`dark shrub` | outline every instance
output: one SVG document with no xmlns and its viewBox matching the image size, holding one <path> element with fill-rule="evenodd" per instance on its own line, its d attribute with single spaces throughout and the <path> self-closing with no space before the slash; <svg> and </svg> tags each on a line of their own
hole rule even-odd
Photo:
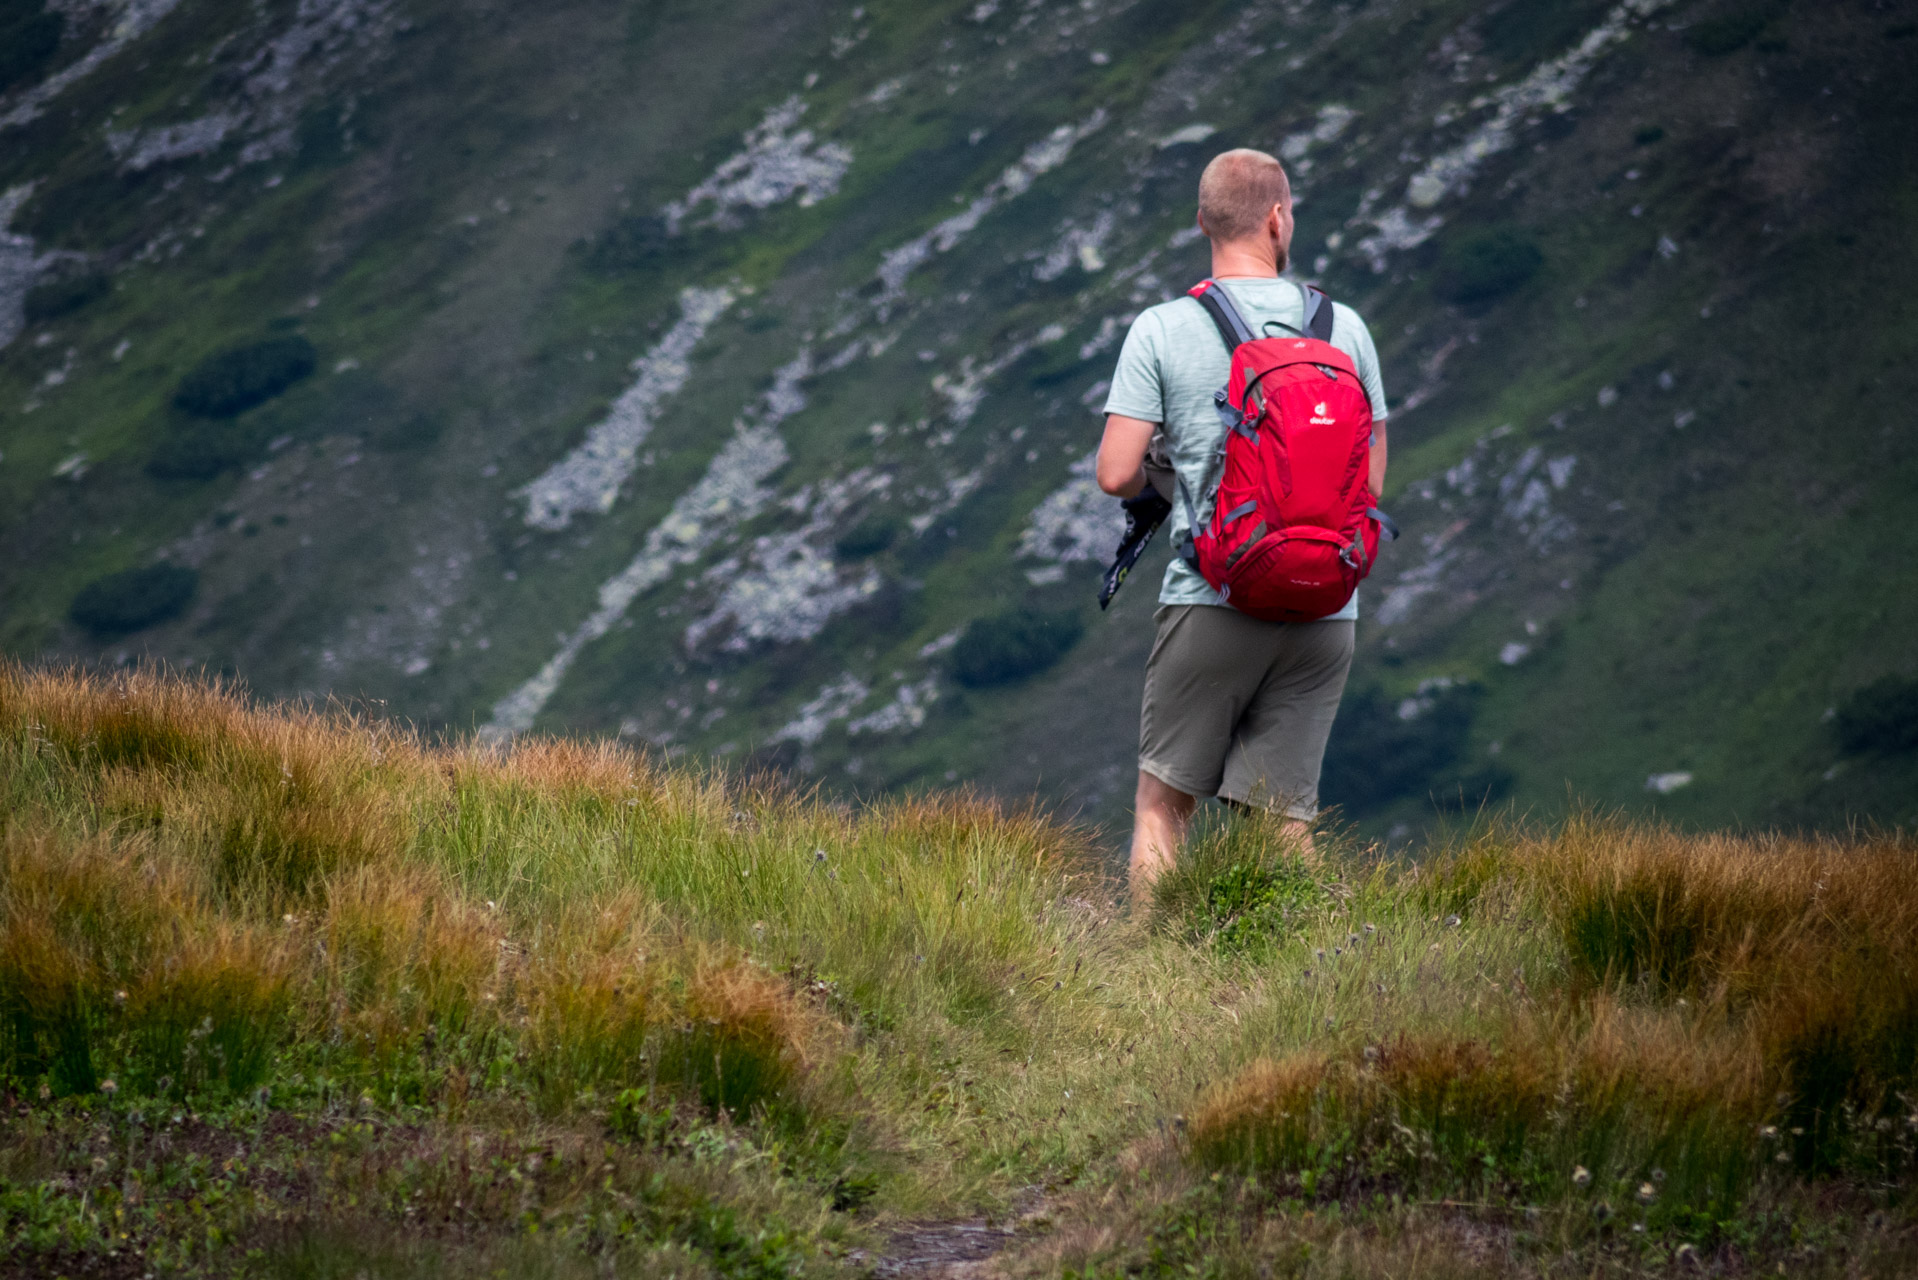
<svg viewBox="0 0 1918 1280">
<path fill-rule="evenodd" d="M 192 569 L 171 565 L 155 565 L 113 573 L 88 584 L 76 596 L 69 610 L 72 620 L 93 633 L 104 635 L 125 634 L 169 619 L 184 611 L 196 591 L 198 574 Z"/>
<path fill-rule="evenodd" d="M 240 424 L 217 420 L 179 424 L 166 431 L 156 446 L 147 466 L 148 473 L 163 479 L 209 479 L 246 460 L 257 448 L 259 433 Z"/>
<path fill-rule="evenodd" d="M 444 430 L 444 420 L 437 414 L 417 412 L 396 419 L 370 433 L 367 440 L 376 447 L 391 452 L 403 452 L 429 449 L 438 442 Z"/>
<path fill-rule="evenodd" d="M 1530 236 L 1515 228 L 1500 228 L 1474 234 L 1448 243 L 1441 255 L 1438 284 L 1441 294 L 1453 302 L 1466 303 L 1484 301 L 1510 294 L 1528 282 L 1543 264 L 1544 256 Z"/>
<path fill-rule="evenodd" d="M 1400 718 L 1397 705 L 1377 688 L 1347 692 L 1331 733 L 1322 768 L 1321 795 L 1325 803 L 1340 806 L 1351 814 L 1363 814 L 1405 796 L 1439 791 L 1446 772 L 1454 767 L 1465 746 L 1471 722 L 1471 693 L 1457 688 L 1437 694 L 1430 707 L 1411 719 Z"/>
<path fill-rule="evenodd" d="M 1078 641 L 1084 626 L 1073 612 L 1045 613 L 1029 609 L 1018 609 L 970 622 L 953 650 L 953 671 L 962 686 L 981 688 L 1019 681 L 1040 673 L 1055 664 Z"/>
<path fill-rule="evenodd" d="M 233 417 L 280 394 L 296 382 L 312 374 L 316 365 L 316 353 L 310 341 L 298 335 L 272 339 L 209 356 L 183 378 L 173 400 L 177 406 L 188 413 L 214 418 Z"/>
<path fill-rule="evenodd" d="M 1610 5 L 1590 0 L 1558 0 L 1554 3 L 1527 3 L 1521 2 L 1492 7 L 1492 13 L 1476 22 L 1487 54 L 1501 61 L 1530 63 L 1560 54 L 1580 41 Z"/>
<path fill-rule="evenodd" d="M 893 518 L 876 513 L 866 517 L 839 539 L 834 547 L 836 556 L 843 560 L 858 560 L 875 555 L 889 548 L 900 533 L 900 522 Z"/>
<path fill-rule="evenodd" d="M 636 215 L 623 218 L 589 240 L 582 241 L 577 247 L 589 269 L 602 274 L 613 274 L 646 268 L 663 261 L 674 253 L 677 247 L 664 219 L 655 215 Z"/>
<path fill-rule="evenodd" d="M 14 3 L 0 5 L 0 93 L 37 77 L 55 57 L 63 34 L 64 20 L 60 14 L 47 12 L 44 2 Z"/>
<path fill-rule="evenodd" d="M 1784 7 L 1775 0 L 1747 6 L 1739 11 L 1692 25 L 1685 33 L 1686 43 L 1696 52 L 1706 56 L 1722 56 L 1736 51 L 1753 41 Z"/>
<path fill-rule="evenodd" d="M 45 282 L 37 285 L 26 294 L 23 307 L 25 320 L 31 324 L 42 323 L 69 314 L 106 296 L 111 290 L 111 283 L 104 274 L 90 273 Z"/>
<path fill-rule="evenodd" d="M 1918 747 L 1918 679 L 1888 675 L 1854 692 L 1837 710 L 1835 726 L 1840 745 L 1847 753 L 1896 752 Z"/>
<path fill-rule="evenodd" d="M 1485 764 L 1450 779 L 1442 781 L 1433 787 L 1433 798 L 1439 810 L 1469 814 L 1493 807 L 1509 795 L 1517 780 L 1510 770 L 1494 762 Z"/>
</svg>

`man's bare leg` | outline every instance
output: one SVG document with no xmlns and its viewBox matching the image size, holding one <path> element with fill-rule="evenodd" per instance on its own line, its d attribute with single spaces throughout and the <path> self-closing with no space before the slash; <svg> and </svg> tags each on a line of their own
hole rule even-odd
<svg viewBox="0 0 1918 1280">
<path fill-rule="evenodd" d="M 1197 803 L 1196 798 L 1173 787 L 1152 775 L 1141 770 L 1139 774 L 1135 800 L 1135 821 L 1129 865 L 1130 896 L 1135 911 L 1141 911 L 1150 905 L 1153 884 L 1161 873 L 1172 865 L 1183 839 L 1187 823 Z"/>
</svg>

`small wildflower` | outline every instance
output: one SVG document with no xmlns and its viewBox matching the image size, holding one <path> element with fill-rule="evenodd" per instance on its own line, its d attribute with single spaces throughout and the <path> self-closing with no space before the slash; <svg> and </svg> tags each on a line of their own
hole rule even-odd
<svg viewBox="0 0 1918 1280">
<path fill-rule="evenodd" d="M 1759 1135 L 1762 1139 L 1769 1140 L 1774 1140 L 1777 1136 L 1777 1130 L 1776 1126 L 1770 1125 L 1763 1125 L 1759 1130 Z"/>
<path fill-rule="evenodd" d="M 1674 1253 L 1674 1261 L 1685 1264 L 1696 1265 L 1698 1260 L 1697 1249 L 1691 1243 L 1682 1243 Z"/>
<path fill-rule="evenodd" d="M 1572 1181 L 1575 1186 L 1582 1187 L 1589 1185 L 1591 1178 L 1590 1171 L 1583 1166 L 1575 1166 L 1572 1176 Z"/>
<path fill-rule="evenodd" d="M 1376 926 L 1371 923 L 1366 923 L 1363 927 L 1365 934 L 1371 934 L 1376 932 Z"/>
<path fill-rule="evenodd" d="M 1790 1131 L 1793 1136 L 1801 1136 L 1805 1133 L 1804 1127 L 1794 1126 Z"/>
<path fill-rule="evenodd" d="M 100 1083 L 99 1088 L 99 1092 L 110 1098 L 116 1094 L 118 1089 L 117 1083 L 113 1079 L 109 1078 Z"/>
<path fill-rule="evenodd" d="M 116 1005 L 124 1005 L 128 999 L 128 993 L 124 989 L 115 991 L 113 999 Z"/>
<path fill-rule="evenodd" d="M 1458 927 L 1461 923 L 1461 918 L 1456 914 L 1452 914 L 1445 917 L 1444 924 L 1446 928 Z"/>
<path fill-rule="evenodd" d="M 1791 1161 L 1791 1157 L 1788 1151 L 1781 1149 L 1774 1157 L 1775 1162 L 1782 1164 L 1789 1164 Z"/>
<path fill-rule="evenodd" d="M 822 863 L 827 860 L 827 852 L 822 848 L 814 850 L 814 862 Z"/>
<path fill-rule="evenodd" d="M 1637 1193 L 1637 1199 L 1640 1204 L 1649 1205 L 1657 1199 L 1657 1189 L 1652 1182 L 1647 1181 L 1640 1184 Z"/>
<path fill-rule="evenodd" d="M 100 1174 L 106 1172 L 108 1165 L 108 1161 L 102 1157 L 95 1157 L 91 1162 L 92 1171 L 96 1174 Z"/>
<path fill-rule="evenodd" d="M 1612 1217 L 1613 1211 L 1608 1202 L 1600 1201 L 1593 1206 L 1592 1211 L 1593 1216 L 1599 1223 L 1605 1223 Z"/>
<path fill-rule="evenodd" d="M 1641 1222 L 1632 1223 L 1632 1232 L 1642 1234 L 1645 1230 L 1645 1225 Z"/>
<path fill-rule="evenodd" d="M 1315 951 L 1315 955 L 1318 960 L 1323 961 L 1325 958 L 1325 950 L 1321 948 Z"/>
<path fill-rule="evenodd" d="M 1661 1168 L 1654 1168 L 1651 1172 L 1650 1176 L 1653 1183 L 1658 1184 L 1662 1184 L 1666 1177 L 1665 1171 Z"/>
<path fill-rule="evenodd" d="M 38 1098 L 43 1101 L 51 1099 L 51 1087 L 44 1082 L 39 1085 L 37 1092 Z"/>
<path fill-rule="evenodd" d="M 1380 1054 L 1376 1046 L 1368 1045 L 1362 1050 L 1364 1060 L 1369 1063 L 1375 1063 L 1379 1060 Z"/>
</svg>

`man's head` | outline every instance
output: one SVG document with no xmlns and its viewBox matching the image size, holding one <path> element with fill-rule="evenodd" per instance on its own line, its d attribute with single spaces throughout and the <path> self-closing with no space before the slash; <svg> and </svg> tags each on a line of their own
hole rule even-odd
<svg viewBox="0 0 1918 1280">
<path fill-rule="evenodd" d="M 1274 256 L 1277 271 L 1285 271 L 1293 229 L 1292 204 L 1288 179 L 1279 161 L 1267 153 L 1243 148 L 1227 151 L 1215 157 L 1205 168 L 1199 183 L 1199 224 L 1216 249 L 1228 246 L 1243 247 Z"/>
</svg>

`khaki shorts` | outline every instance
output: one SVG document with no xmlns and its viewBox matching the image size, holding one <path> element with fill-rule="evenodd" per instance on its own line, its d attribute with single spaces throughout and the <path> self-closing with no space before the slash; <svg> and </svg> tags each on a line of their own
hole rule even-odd
<svg viewBox="0 0 1918 1280">
<path fill-rule="evenodd" d="M 1316 816 L 1321 763 L 1353 655 L 1356 625 L 1349 619 L 1289 624 L 1260 621 L 1223 605 L 1162 606 L 1155 615 L 1156 636 L 1147 667 L 1141 723 L 1140 770 L 1185 793 L 1259 805 L 1308 822 Z"/>
</svg>

